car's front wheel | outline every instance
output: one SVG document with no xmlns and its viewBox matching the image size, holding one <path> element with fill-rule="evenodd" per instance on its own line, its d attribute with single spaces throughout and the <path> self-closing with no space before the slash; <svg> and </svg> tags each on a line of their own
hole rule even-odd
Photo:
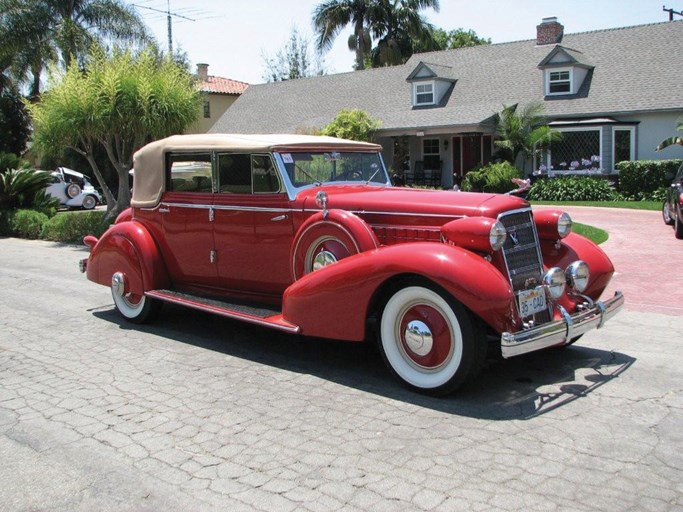
<svg viewBox="0 0 683 512">
<path fill-rule="evenodd" d="M 116 308 L 122 316 L 131 322 L 141 324 L 157 315 L 162 306 L 161 302 L 142 295 L 140 295 L 126 291 L 125 279 L 122 273 L 118 272 L 112 276 L 112 285 L 111 289 L 114 302 Z"/>
<path fill-rule="evenodd" d="M 666 225 L 674 225 L 674 218 L 672 217 L 668 201 L 664 201 L 662 208 L 662 214 L 663 220 Z"/>
<path fill-rule="evenodd" d="M 406 385 L 414 390 L 431 395 L 443 395 L 454 391 L 478 373 L 486 355 L 486 340 L 478 323 L 464 307 L 452 297 L 425 283 L 407 283 L 391 293 L 382 310 L 379 331 L 379 344 L 384 359 L 392 373 Z"/>
</svg>

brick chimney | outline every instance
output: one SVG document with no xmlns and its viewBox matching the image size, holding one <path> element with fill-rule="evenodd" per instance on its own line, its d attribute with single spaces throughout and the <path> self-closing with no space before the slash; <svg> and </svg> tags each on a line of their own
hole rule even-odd
<svg viewBox="0 0 683 512">
<path fill-rule="evenodd" d="M 547 18 L 543 18 L 541 24 L 537 26 L 537 45 L 543 45 L 560 43 L 562 39 L 564 27 L 558 22 L 556 17 L 549 17 Z"/>
<path fill-rule="evenodd" d="M 203 81 L 207 81 L 208 79 L 208 66 L 210 65 L 203 63 L 198 63 L 197 66 L 197 75 L 199 79 Z"/>
</svg>

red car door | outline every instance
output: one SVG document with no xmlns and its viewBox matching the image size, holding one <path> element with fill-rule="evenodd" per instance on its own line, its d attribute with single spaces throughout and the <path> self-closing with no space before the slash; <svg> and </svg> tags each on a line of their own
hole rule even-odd
<svg viewBox="0 0 683 512">
<path fill-rule="evenodd" d="M 167 187 L 159 207 L 164 233 L 161 249 L 174 286 L 181 288 L 188 285 L 215 286 L 217 275 L 213 237 L 212 209 L 213 205 L 211 153 L 207 152 L 200 154 L 171 154 L 168 158 L 168 173 Z"/>
<path fill-rule="evenodd" d="M 229 289 L 257 295 L 280 295 L 292 281 L 289 258 L 293 232 L 293 225 L 290 204 L 270 155 L 221 154 L 217 156 L 218 179 L 219 185 L 214 201 L 215 216 L 214 227 L 214 241 L 217 255 L 216 259 L 220 286 Z"/>
</svg>

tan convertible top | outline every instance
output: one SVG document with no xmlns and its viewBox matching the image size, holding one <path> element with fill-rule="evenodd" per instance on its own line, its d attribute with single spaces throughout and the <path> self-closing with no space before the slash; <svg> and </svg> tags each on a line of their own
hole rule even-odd
<svg viewBox="0 0 683 512">
<path fill-rule="evenodd" d="M 219 151 L 261 153 L 275 151 L 329 150 L 344 151 L 381 151 L 380 145 L 322 136 L 281 134 L 195 134 L 191 135 L 176 135 L 150 143 L 136 152 L 134 156 L 134 183 L 131 207 L 153 207 L 157 205 L 165 188 L 165 153 L 169 152 L 210 150 Z"/>
</svg>

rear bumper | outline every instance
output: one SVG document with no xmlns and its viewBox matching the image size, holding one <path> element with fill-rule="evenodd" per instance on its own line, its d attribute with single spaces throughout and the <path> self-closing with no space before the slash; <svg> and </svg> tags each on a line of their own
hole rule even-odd
<svg viewBox="0 0 683 512">
<path fill-rule="evenodd" d="M 571 316 L 563 307 L 559 306 L 563 319 L 514 333 L 504 332 L 501 337 L 501 349 L 503 357 L 507 358 L 543 349 L 548 347 L 566 344 L 575 338 L 591 330 L 600 328 L 603 324 L 620 310 L 624 303 L 624 298 L 621 292 L 617 291 L 613 297 L 603 302 L 599 301 Z"/>
</svg>

